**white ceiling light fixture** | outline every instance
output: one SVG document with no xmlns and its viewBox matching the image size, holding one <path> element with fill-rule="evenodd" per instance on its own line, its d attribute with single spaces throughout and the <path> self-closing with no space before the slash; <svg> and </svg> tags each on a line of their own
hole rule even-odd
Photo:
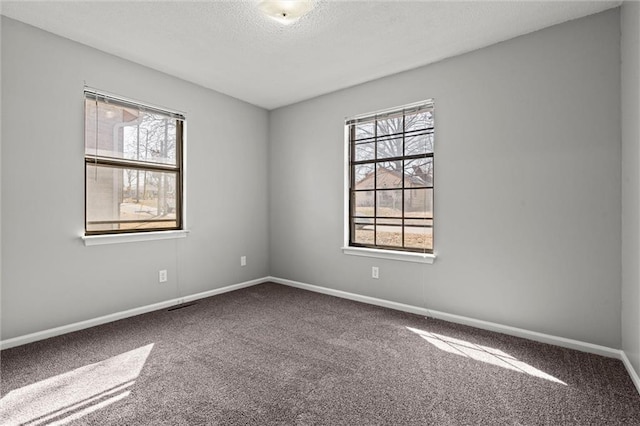
<svg viewBox="0 0 640 426">
<path fill-rule="evenodd" d="M 299 20 L 303 16 L 313 9 L 315 5 L 313 0 L 262 0 L 259 4 L 260 9 L 269 17 L 285 25 L 289 25 Z"/>
</svg>

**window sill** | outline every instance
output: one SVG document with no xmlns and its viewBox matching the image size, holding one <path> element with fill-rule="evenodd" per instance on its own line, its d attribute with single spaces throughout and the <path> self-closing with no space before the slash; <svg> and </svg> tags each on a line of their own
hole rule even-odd
<svg viewBox="0 0 640 426">
<path fill-rule="evenodd" d="M 433 264 L 436 258 L 436 254 L 407 252 L 375 249 L 355 247 L 342 247 L 343 254 L 386 259 L 420 263 Z"/>
<path fill-rule="evenodd" d="M 147 241 L 184 238 L 188 236 L 189 230 L 175 230 L 173 231 L 143 232 L 139 233 L 123 234 L 94 235 L 81 237 L 85 246 L 112 244 Z"/>
</svg>

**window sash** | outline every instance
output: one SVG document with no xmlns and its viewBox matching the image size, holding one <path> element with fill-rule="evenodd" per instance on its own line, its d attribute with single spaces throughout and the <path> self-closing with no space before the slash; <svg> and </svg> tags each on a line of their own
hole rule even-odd
<svg viewBox="0 0 640 426">
<path fill-rule="evenodd" d="M 183 221 L 182 210 L 182 173 L 178 171 L 159 170 L 147 168 L 124 167 L 111 164 L 103 164 L 86 161 L 85 166 L 85 235 L 96 235 L 122 233 L 129 233 L 157 231 L 181 230 Z M 166 176 L 175 178 L 175 197 L 167 198 L 166 193 L 161 196 L 157 189 L 158 194 L 154 198 L 157 203 L 164 199 L 164 208 L 169 206 L 169 200 L 173 200 L 175 204 L 172 208 L 174 213 L 174 217 L 134 219 L 120 219 L 122 205 L 118 205 L 118 219 L 106 219 L 97 214 L 92 217 L 88 210 L 91 206 L 88 183 L 94 173 L 99 173 L 97 169 L 102 169 L 102 174 L 109 169 L 122 172 L 129 170 L 135 173 L 162 173 Z M 122 228 L 114 229 L 104 226 L 100 229 L 99 225 L 132 225 L 137 222 L 141 227 L 126 226 Z M 117 189 L 124 193 L 124 178 Z M 155 224 L 166 223 L 166 226 L 151 226 Z M 155 212 L 156 216 L 160 208 L 159 203 Z M 136 180 L 136 186 L 138 190 L 140 182 Z M 116 204 L 111 205 L 116 209 Z"/>
</svg>

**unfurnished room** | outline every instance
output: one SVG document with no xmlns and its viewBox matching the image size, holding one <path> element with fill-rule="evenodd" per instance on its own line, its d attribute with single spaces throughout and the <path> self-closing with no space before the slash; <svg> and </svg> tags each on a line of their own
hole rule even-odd
<svg viewBox="0 0 640 426">
<path fill-rule="evenodd" d="M 1 1 L 0 11 L 0 425 L 640 425 L 640 1 L 426 1 L 250 0 L 228 1 Z"/>
</svg>

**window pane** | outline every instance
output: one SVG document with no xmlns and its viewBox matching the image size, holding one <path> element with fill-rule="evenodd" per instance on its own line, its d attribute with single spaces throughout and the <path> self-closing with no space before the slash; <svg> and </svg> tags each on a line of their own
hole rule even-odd
<svg viewBox="0 0 640 426">
<path fill-rule="evenodd" d="M 177 174 L 173 172 L 159 172 L 86 164 L 86 209 L 87 231 L 104 231 L 130 229 L 147 229 L 151 228 L 172 229 L 177 227 L 177 215 L 176 192 Z"/>
<path fill-rule="evenodd" d="M 369 122 L 355 124 L 355 139 L 358 140 L 372 138 L 375 136 L 375 125 L 373 121 Z"/>
<path fill-rule="evenodd" d="M 433 158 L 429 157 L 430 158 L 422 158 L 411 160 L 407 160 L 405 163 L 405 188 L 431 186 L 433 186 Z"/>
<path fill-rule="evenodd" d="M 374 222 L 374 218 L 363 218 L 360 217 L 352 219 L 356 228 L 357 229 L 373 229 Z"/>
<path fill-rule="evenodd" d="M 373 245 L 374 243 L 374 236 L 373 225 L 370 229 L 360 229 L 356 228 L 354 235 L 353 242 L 358 244 L 362 244 Z"/>
<path fill-rule="evenodd" d="M 360 191 L 355 193 L 355 216 L 365 216 L 374 217 L 374 191 Z"/>
<path fill-rule="evenodd" d="M 377 193 L 377 216 L 382 217 L 402 217 L 402 190 L 379 190 Z"/>
<path fill-rule="evenodd" d="M 413 114 L 405 116 L 405 131 L 408 132 L 420 130 L 428 128 L 433 127 L 433 111 L 424 111 L 417 114 Z"/>
<path fill-rule="evenodd" d="M 375 141 L 370 143 L 356 144 L 355 147 L 355 161 L 360 161 L 373 160 L 375 157 Z"/>
<path fill-rule="evenodd" d="M 428 133 L 424 134 L 420 134 L 412 136 L 406 136 L 405 143 L 405 155 L 417 155 L 429 153 L 433 153 L 433 133 Z"/>
<path fill-rule="evenodd" d="M 378 218 L 375 220 L 376 226 L 385 225 L 390 225 L 401 226 L 402 224 L 402 219 L 379 218 Z"/>
<path fill-rule="evenodd" d="M 433 189 L 410 189 L 405 191 L 405 200 L 404 198 L 405 214 L 406 217 L 422 217 L 433 218 L 432 208 L 433 210 Z"/>
<path fill-rule="evenodd" d="M 386 135 L 399 134 L 403 133 L 403 116 L 397 116 L 380 120 L 377 121 L 377 135 L 378 137 Z"/>
<path fill-rule="evenodd" d="M 432 228 L 421 228 L 415 227 L 405 226 L 405 247 L 412 248 L 416 248 L 426 250 L 431 250 L 433 247 Z"/>
<path fill-rule="evenodd" d="M 404 222 L 405 226 L 420 227 L 432 227 L 433 225 L 433 220 L 431 219 L 424 219 L 413 218 L 411 216 L 407 217 L 406 217 Z"/>
<path fill-rule="evenodd" d="M 399 157 L 403 156 L 403 143 L 401 135 L 400 137 L 389 137 L 377 139 L 377 158 L 379 159 L 395 157 Z"/>
<path fill-rule="evenodd" d="M 398 247 L 402 247 L 402 227 L 400 226 L 387 225 L 381 224 L 383 225 L 376 225 L 376 244 L 381 245 Z M 398 224 L 402 223 L 399 219 Z"/>
<path fill-rule="evenodd" d="M 374 168 L 374 164 L 364 164 L 360 165 L 356 165 L 354 168 L 355 176 L 355 189 L 374 189 L 374 181 L 375 181 L 373 172 Z"/>
<path fill-rule="evenodd" d="M 376 185 L 378 189 L 391 188 L 402 188 L 402 168 L 403 161 L 401 160 L 391 162 L 385 162 L 379 163 L 376 172 Z"/>
<path fill-rule="evenodd" d="M 118 105 L 92 99 L 85 99 L 85 154 L 106 157 L 176 165 L 176 120 L 163 115 L 142 111 L 135 108 Z"/>
<path fill-rule="evenodd" d="M 374 218 L 353 218 L 352 233 L 353 242 L 361 244 L 374 244 Z"/>
</svg>

